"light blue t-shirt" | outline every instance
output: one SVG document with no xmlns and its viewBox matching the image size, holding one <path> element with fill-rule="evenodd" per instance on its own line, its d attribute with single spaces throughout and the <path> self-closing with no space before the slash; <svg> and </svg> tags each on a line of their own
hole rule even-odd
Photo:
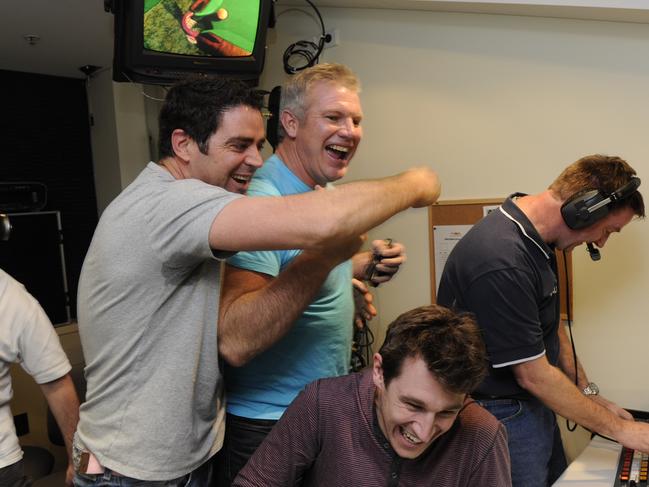
<svg viewBox="0 0 649 487">
<path fill-rule="evenodd" d="M 307 308 L 284 337 L 274 345 L 241 368 L 228 367 L 226 373 L 227 411 L 238 416 L 255 419 L 279 419 L 290 403 L 306 385 L 316 379 L 347 374 L 349 370 L 353 329 L 352 324 L 354 308 L 351 279 L 352 273 L 351 261 L 346 261 L 332 270 L 320 289 L 315 299 Z M 248 192 L 249 195 L 287 195 L 307 192 L 312 190 L 285 166 L 279 157 L 273 154 L 255 174 Z M 276 276 L 299 254 L 300 250 L 240 252 L 227 261 L 232 266 Z"/>
</svg>

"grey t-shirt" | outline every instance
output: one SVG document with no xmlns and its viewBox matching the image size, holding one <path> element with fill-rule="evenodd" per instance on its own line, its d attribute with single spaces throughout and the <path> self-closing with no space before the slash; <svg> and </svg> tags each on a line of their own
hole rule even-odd
<svg viewBox="0 0 649 487">
<path fill-rule="evenodd" d="M 220 281 L 220 265 L 209 246 L 208 233 L 215 216 L 229 203 L 239 196 L 195 179 L 176 180 L 158 164 L 149 163 L 139 176 L 105 210 L 98 224 L 81 273 L 78 297 L 78 316 L 80 336 L 86 365 L 87 397 L 80 411 L 77 441 L 96 456 L 101 464 L 124 475 L 143 480 L 170 480 L 192 471 L 220 449 L 223 437 L 223 385 L 219 369 L 216 331 Z"/>
</svg>

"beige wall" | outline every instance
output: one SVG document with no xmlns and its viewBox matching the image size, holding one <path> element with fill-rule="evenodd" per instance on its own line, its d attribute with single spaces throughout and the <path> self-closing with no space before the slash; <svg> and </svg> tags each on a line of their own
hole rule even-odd
<svg viewBox="0 0 649 487">
<path fill-rule="evenodd" d="M 122 123 L 116 116 L 113 92 L 112 72 L 106 69 L 87 81 L 87 91 L 89 110 L 92 116 L 93 124 L 90 129 L 93 158 L 93 164 L 98 213 L 100 214 L 121 189 L 121 180 L 119 164 L 119 155 L 117 143 L 117 125 Z"/>
<path fill-rule="evenodd" d="M 347 63 L 363 81 L 364 139 L 346 180 L 388 175 L 421 163 L 437 170 L 443 183 L 443 199 L 502 197 L 514 191 L 541 192 L 564 167 L 582 155 L 598 152 L 621 155 L 633 165 L 649 186 L 649 146 L 646 135 L 649 119 L 649 25 L 508 16 L 342 8 L 321 10 L 328 30 L 339 29 L 341 45 L 325 51 L 320 60 Z M 649 393 L 645 352 L 649 338 L 645 298 L 649 284 L 649 224 L 635 221 L 620 234 L 613 236 L 602 252 L 602 261 L 593 264 L 581 247 L 574 254 L 574 332 L 577 349 L 591 379 L 597 382 L 605 395 L 627 407 L 649 410 Z M 409 261 L 393 283 L 377 289 L 379 343 L 385 326 L 402 311 L 430 302 L 429 252 L 426 210 L 411 210 L 392 219 L 371 234 L 374 238 L 393 237 L 406 243 Z M 271 34 L 262 88 L 270 89 L 284 78 L 280 56 L 291 41 L 312 38 L 318 27 L 308 14 L 293 9 L 279 12 L 276 29 Z"/>
<path fill-rule="evenodd" d="M 153 101 L 145 95 L 145 89 L 159 95 L 158 87 L 147 87 L 134 83 L 116 83 L 112 81 L 112 71 L 103 70 L 89 80 L 87 86 L 89 108 L 94 124 L 91 128 L 91 139 L 93 154 L 93 162 L 98 211 L 99 215 L 118 193 L 133 180 L 151 159 L 150 138 L 152 134 L 147 125 L 147 113 L 151 108 L 151 103 L 158 105 L 160 101 Z"/>
</svg>

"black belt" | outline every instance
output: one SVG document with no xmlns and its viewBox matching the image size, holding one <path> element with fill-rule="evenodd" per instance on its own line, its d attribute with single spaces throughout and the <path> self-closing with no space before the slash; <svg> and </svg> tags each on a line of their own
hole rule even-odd
<svg viewBox="0 0 649 487">
<path fill-rule="evenodd" d="M 486 400 L 501 399 L 502 397 L 491 395 L 475 392 L 474 392 L 469 395 L 473 398 L 480 400 Z"/>
<path fill-rule="evenodd" d="M 522 395 L 502 395 L 500 396 L 496 395 L 492 395 L 476 392 L 474 392 L 469 395 L 474 399 L 479 400 L 522 400 L 524 401 L 532 399 L 530 397 Z"/>
</svg>

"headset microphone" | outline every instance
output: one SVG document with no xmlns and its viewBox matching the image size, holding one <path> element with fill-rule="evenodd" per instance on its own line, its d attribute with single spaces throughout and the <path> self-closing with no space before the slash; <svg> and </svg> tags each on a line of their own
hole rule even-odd
<svg viewBox="0 0 649 487">
<path fill-rule="evenodd" d="M 601 259 L 601 255 L 599 249 L 595 248 L 592 243 L 587 243 L 587 250 L 590 256 L 590 258 L 594 261 L 598 261 Z"/>
</svg>

